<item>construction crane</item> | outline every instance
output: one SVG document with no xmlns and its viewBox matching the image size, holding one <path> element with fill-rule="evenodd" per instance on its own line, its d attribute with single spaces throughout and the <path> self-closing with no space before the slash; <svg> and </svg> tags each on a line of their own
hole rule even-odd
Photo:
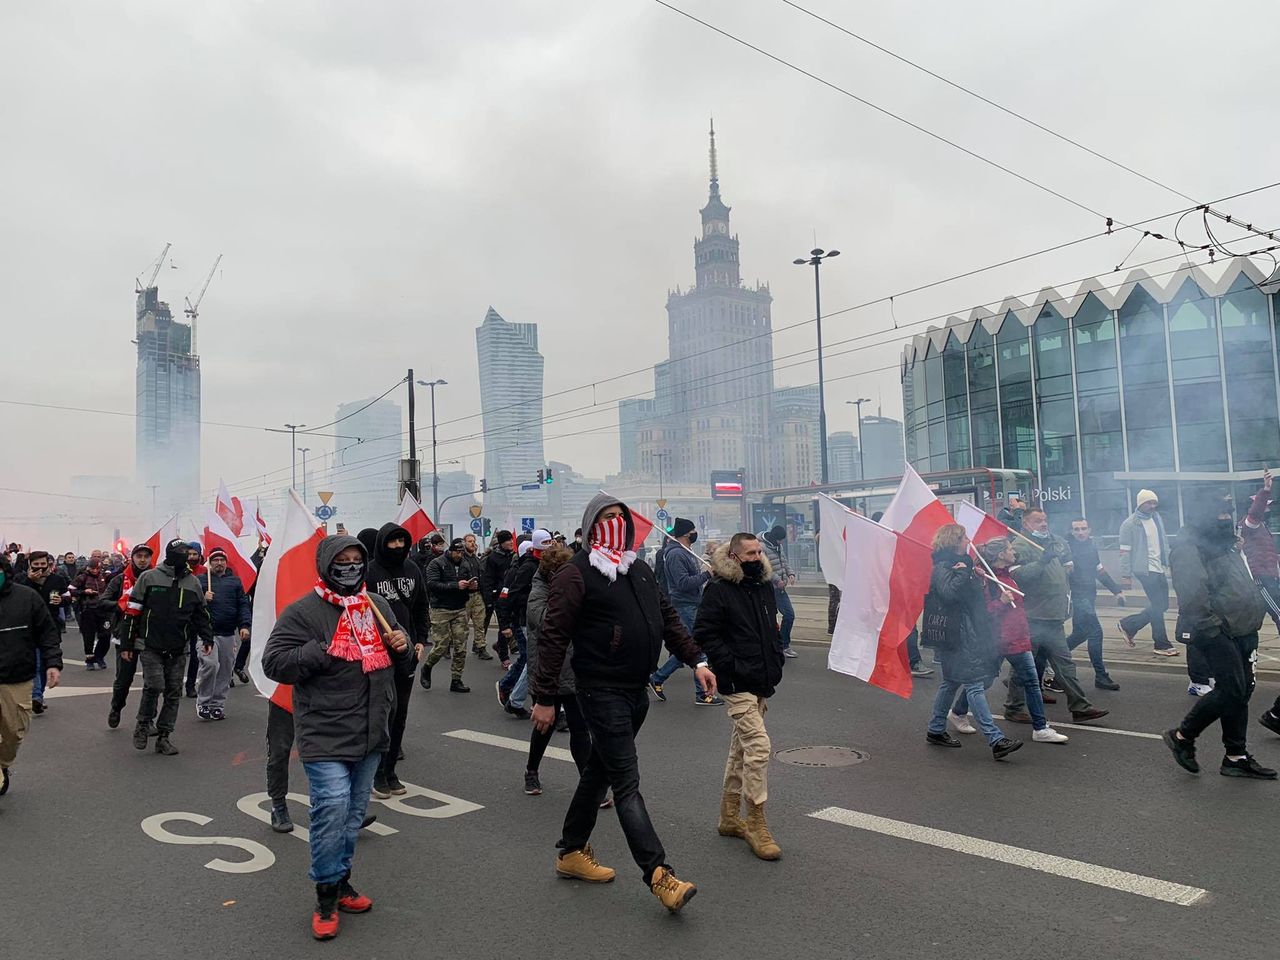
<svg viewBox="0 0 1280 960">
<path fill-rule="evenodd" d="M 145 288 L 137 277 L 135 279 L 136 292 L 140 293 L 145 289 L 154 286 L 159 273 L 162 268 L 169 250 L 173 244 L 166 243 L 160 255 L 156 261 L 149 280 Z"/>
<path fill-rule="evenodd" d="M 191 353 L 195 354 L 197 350 L 196 332 L 199 307 L 214 275 L 217 270 L 223 255 L 219 254 L 206 278 L 194 303 L 190 299 L 189 294 L 185 299 L 187 303 L 183 313 L 190 319 L 191 331 Z"/>
</svg>

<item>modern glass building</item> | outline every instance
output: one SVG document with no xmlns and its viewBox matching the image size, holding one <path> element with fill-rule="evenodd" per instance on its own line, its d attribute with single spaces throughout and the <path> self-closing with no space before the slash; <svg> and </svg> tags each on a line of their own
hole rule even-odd
<svg viewBox="0 0 1280 960">
<path fill-rule="evenodd" d="M 1276 318 L 1280 305 L 1280 288 L 1245 258 L 1219 263 L 1217 280 L 1200 268 L 1184 267 L 1159 279 L 1135 270 L 1117 290 L 1089 280 L 1073 296 L 1046 289 L 1030 305 L 1011 298 L 993 312 L 980 308 L 917 337 L 905 348 L 901 368 L 905 417 L 906 456 L 921 472 L 986 466 L 1030 470 L 1040 479 L 1029 495 L 1043 504 L 1056 530 L 1066 530 L 1073 515 L 1085 514 L 1098 535 L 1115 535 L 1138 490 L 1148 486 L 1159 494 L 1167 527 L 1180 526 L 1182 495 L 1195 486 L 1212 486 L 1233 492 L 1242 511 L 1264 467 L 1280 465 L 1280 416 Z"/>
</svg>

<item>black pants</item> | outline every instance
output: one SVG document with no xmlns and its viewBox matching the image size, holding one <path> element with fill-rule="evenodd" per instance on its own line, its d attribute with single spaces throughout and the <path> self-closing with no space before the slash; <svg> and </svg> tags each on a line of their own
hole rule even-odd
<svg viewBox="0 0 1280 960">
<path fill-rule="evenodd" d="M 79 615 L 78 625 L 82 636 L 85 660 L 103 660 L 110 647 L 110 618 L 86 606 Z"/>
<path fill-rule="evenodd" d="M 1187 659 L 1187 669 L 1190 681 L 1200 685 L 1208 685 L 1213 676 L 1211 663 L 1205 653 L 1203 645 L 1192 643 L 1186 645 Z"/>
<path fill-rule="evenodd" d="M 197 652 L 197 639 L 193 636 L 188 643 L 188 659 L 186 673 L 185 684 L 187 689 L 194 689 L 199 666 L 199 656 Z"/>
<path fill-rule="evenodd" d="M 251 640 L 240 640 L 236 655 L 234 666 L 234 670 L 239 671 L 246 669 L 247 662 L 250 654 L 251 646 Z"/>
<path fill-rule="evenodd" d="M 556 698 L 556 707 L 564 710 L 570 733 L 570 751 L 581 778 L 585 771 L 591 751 L 591 737 L 577 700 L 572 696 L 560 696 Z M 534 728 L 531 735 L 527 771 L 537 772 L 546 749 L 555 734 L 554 724 L 544 733 Z"/>
<path fill-rule="evenodd" d="M 136 654 L 133 659 L 126 661 L 120 656 L 119 648 L 117 648 L 115 656 L 116 664 L 116 672 L 113 685 L 110 709 L 114 712 L 122 712 L 127 703 L 128 694 L 136 675 L 138 664 L 138 658 Z"/>
<path fill-rule="evenodd" d="M 144 650 L 134 655 L 141 660 L 144 682 L 137 718 L 139 725 L 155 720 L 157 728 L 161 734 L 173 733 L 183 692 L 183 677 L 187 660 L 186 652 L 162 653 Z M 163 693 L 163 701 L 157 720 L 157 703 Z"/>
<path fill-rule="evenodd" d="M 591 751 L 565 818 L 559 850 L 569 852 L 582 849 L 589 841 L 597 819 L 600 805 L 612 787 L 616 812 L 634 860 L 641 869 L 647 886 L 657 868 L 666 865 L 665 852 L 649 817 L 639 789 L 639 767 L 634 741 L 645 719 L 649 704 L 647 688 L 634 689 L 580 689 L 577 698 L 591 737 Z"/>
<path fill-rule="evenodd" d="M 411 671 L 406 675 L 396 666 L 394 678 L 394 686 L 396 697 L 396 703 L 390 719 L 390 742 L 388 750 L 384 753 L 377 772 L 378 778 L 385 778 L 395 773 L 398 755 L 402 746 L 407 720 L 408 707 L 414 684 L 414 672 Z"/>
<path fill-rule="evenodd" d="M 266 736 L 267 746 L 266 780 L 267 792 L 275 804 L 284 803 L 288 789 L 288 768 L 295 735 L 293 713 L 269 701 Z"/>
<path fill-rule="evenodd" d="M 1194 740 L 1215 721 L 1220 721 L 1223 742 L 1227 755 L 1245 755 L 1248 719 L 1247 713 L 1249 701 L 1255 687 L 1255 668 L 1258 634 L 1253 633 L 1243 637 L 1233 638 L 1224 636 L 1198 643 L 1215 681 L 1214 689 L 1206 696 L 1199 698 L 1179 727 L 1183 738 Z"/>
<path fill-rule="evenodd" d="M 1155 649 L 1169 649 L 1174 645 L 1168 640 L 1164 617 L 1169 605 L 1169 587 L 1167 578 L 1161 573 L 1134 573 L 1135 578 L 1139 580 L 1146 595 L 1148 604 L 1143 610 L 1125 617 L 1120 622 L 1120 627 L 1132 636 L 1150 623 L 1152 639 Z"/>
</svg>

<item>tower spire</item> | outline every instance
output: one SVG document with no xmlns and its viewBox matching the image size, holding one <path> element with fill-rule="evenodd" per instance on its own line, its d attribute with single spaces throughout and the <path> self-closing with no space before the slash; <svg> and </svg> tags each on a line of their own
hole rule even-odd
<svg viewBox="0 0 1280 960">
<path fill-rule="evenodd" d="M 710 173 L 710 196 L 714 198 L 719 198 L 718 170 L 716 149 L 715 142 L 714 119 L 712 116 L 710 124 L 710 146 L 709 151 Z"/>
</svg>

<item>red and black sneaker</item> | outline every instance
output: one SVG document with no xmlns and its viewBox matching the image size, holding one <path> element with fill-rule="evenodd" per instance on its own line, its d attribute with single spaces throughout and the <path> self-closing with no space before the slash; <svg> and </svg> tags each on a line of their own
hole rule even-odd
<svg viewBox="0 0 1280 960">
<path fill-rule="evenodd" d="M 354 889 L 346 877 L 338 885 L 339 898 L 337 902 L 339 910 L 349 913 L 364 913 L 372 909 L 373 901 L 368 897 L 361 894 Z"/>
<path fill-rule="evenodd" d="M 338 905 L 339 901 L 339 884 L 316 884 L 317 902 L 312 919 L 313 936 L 318 940 L 327 940 L 335 938 L 339 931 Z"/>
</svg>

